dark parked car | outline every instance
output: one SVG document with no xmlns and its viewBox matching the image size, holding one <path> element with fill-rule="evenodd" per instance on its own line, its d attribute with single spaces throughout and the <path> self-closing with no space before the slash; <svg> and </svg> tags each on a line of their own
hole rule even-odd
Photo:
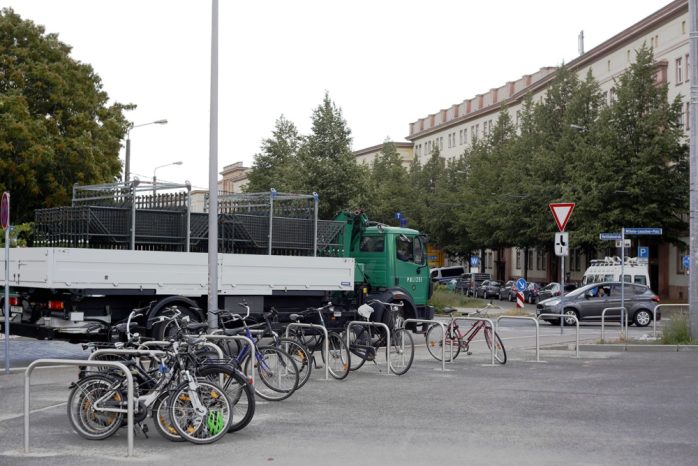
<svg viewBox="0 0 698 466">
<path fill-rule="evenodd" d="M 541 288 L 538 296 L 538 300 L 540 301 L 551 298 L 551 297 L 560 296 L 560 291 L 561 287 L 560 283 L 556 282 L 552 282 Z M 574 283 L 566 283 L 564 287 L 566 294 L 572 291 L 578 287 L 578 285 Z"/>
<path fill-rule="evenodd" d="M 501 281 L 493 280 L 484 280 L 481 284 L 475 291 L 476 297 L 480 297 L 484 299 L 487 299 L 491 297 L 498 296 L 502 285 Z"/>
<path fill-rule="evenodd" d="M 541 289 L 541 285 L 535 282 L 529 282 L 526 289 L 523 294 L 524 296 L 524 301 L 530 304 L 534 304 L 538 302 L 538 297 Z"/>
<path fill-rule="evenodd" d="M 512 280 L 509 280 L 501 287 L 498 296 L 499 300 L 515 301 L 516 297 L 517 290 L 516 285 L 516 281 Z"/>
<path fill-rule="evenodd" d="M 451 291 L 465 295 L 468 295 L 470 287 L 470 280 L 463 278 L 452 278 L 447 285 L 447 288 Z"/>
<path fill-rule="evenodd" d="M 621 282 L 605 282 L 586 285 L 576 289 L 561 297 L 555 297 L 538 302 L 536 314 L 554 314 L 575 315 L 580 321 L 600 321 L 603 310 L 607 308 L 617 308 L 621 306 Z M 626 283 L 624 287 L 624 305 L 628 312 L 629 324 L 634 324 L 640 327 L 646 326 L 652 321 L 654 309 L 659 302 L 659 297 L 653 293 L 649 287 L 642 285 Z M 606 321 L 620 321 L 620 310 L 608 310 L 606 314 Z M 553 324 L 559 324 L 559 318 L 551 317 L 543 317 L 543 319 Z M 574 319 L 563 319 L 566 325 L 574 325 Z M 657 320 L 661 320 L 661 314 L 657 311 Z"/>
</svg>

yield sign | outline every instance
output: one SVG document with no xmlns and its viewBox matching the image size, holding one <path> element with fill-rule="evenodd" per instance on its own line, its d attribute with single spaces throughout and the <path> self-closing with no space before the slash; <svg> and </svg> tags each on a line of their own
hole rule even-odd
<svg viewBox="0 0 698 466">
<path fill-rule="evenodd" d="M 560 232 L 564 232 L 567 223 L 575 206 L 575 203 L 550 203 L 549 206 L 552 212 Z"/>
</svg>

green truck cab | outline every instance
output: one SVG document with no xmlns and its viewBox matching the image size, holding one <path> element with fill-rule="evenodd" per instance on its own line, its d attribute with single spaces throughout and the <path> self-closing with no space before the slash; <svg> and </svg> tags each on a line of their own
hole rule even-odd
<svg viewBox="0 0 698 466">
<path fill-rule="evenodd" d="M 403 302 L 403 318 L 433 319 L 434 311 L 428 304 L 432 290 L 427 259 L 426 237 L 416 230 L 407 228 L 390 226 L 368 221 L 367 216 L 362 212 L 341 212 L 335 220 L 348 223 L 344 233 L 345 253 L 356 260 L 355 283 L 363 288 L 364 300 L 377 299 L 384 302 Z M 376 315 L 374 320 L 382 320 L 381 315 Z"/>
</svg>

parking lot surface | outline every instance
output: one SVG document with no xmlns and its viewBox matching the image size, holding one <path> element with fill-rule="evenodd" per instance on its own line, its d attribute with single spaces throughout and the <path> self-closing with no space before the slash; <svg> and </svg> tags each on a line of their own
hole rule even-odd
<svg viewBox="0 0 698 466">
<path fill-rule="evenodd" d="M 597 465 L 694 464 L 698 453 L 695 434 L 698 423 L 697 383 L 698 353 L 585 353 L 577 360 L 572 351 L 543 351 L 539 363 L 530 348 L 516 343 L 515 336 L 506 343 L 510 359 L 505 366 L 490 366 L 484 343 L 474 344 L 471 356 L 462 355 L 442 373 L 440 364 L 427 355 L 424 346 L 418 346 L 414 365 L 405 376 L 387 375 L 382 359 L 350 374 L 346 381 L 321 381 L 324 371 L 315 371 L 310 382 L 285 402 L 260 402 L 250 426 L 211 445 L 198 446 L 165 441 L 151 427 L 149 439 L 137 434 L 134 458 L 126 458 L 126 433 L 124 429 L 108 440 L 89 442 L 72 433 L 66 414 L 67 385 L 76 377 L 76 368 L 36 369 L 32 382 L 31 453 L 23 454 L 23 372 L 0 376 L 0 465 L 189 464 L 376 465 L 395 464 L 421 465 L 455 461 L 476 464 Z"/>
</svg>

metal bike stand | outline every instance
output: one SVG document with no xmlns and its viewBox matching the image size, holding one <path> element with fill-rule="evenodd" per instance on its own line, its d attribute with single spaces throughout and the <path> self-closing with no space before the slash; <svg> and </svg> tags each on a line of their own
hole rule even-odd
<svg viewBox="0 0 698 466">
<path fill-rule="evenodd" d="M 352 321 L 347 324 L 347 348 L 350 348 L 350 330 L 353 325 L 358 325 L 380 327 L 385 329 L 387 338 L 386 343 L 386 360 L 388 368 L 388 373 L 393 375 L 393 371 L 390 362 L 389 356 L 390 344 L 391 344 L 390 331 L 387 325 L 383 323 L 379 322 L 356 321 Z"/>
<path fill-rule="evenodd" d="M 323 344 L 323 351 L 325 363 L 325 381 L 329 380 L 329 340 L 327 328 L 323 326 L 318 324 L 299 323 L 293 322 L 287 325 L 285 332 L 285 337 L 288 338 L 289 336 L 289 329 L 293 327 L 297 327 L 312 328 L 321 329 L 325 336 Z M 348 346 L 347 347 L 347 351 L 349 351 Z"/>
<path fill-rule="evenodd" d="M 24 452 L 29 454 L 29 425 L 30 403 L 30 383 L 31 375 L 34 369 L 39 366 L 55 366 L 60 365 L 113 367 L 123 372 L 127 380 L 127 410 L 113 410 L 116 412 L 127 412 L 127 456 L 133 456 L 134 432 L 134 405 L 133 401 L 134 389 L 133 376 L 126 366 L 122 362 L 106 361 L 99 361 L 59 359 L 40 359 L 31 363 L 25 371 L 24 384 Z"/>
<path fill-rule="evenodd" d="M 576 358 L 579 358 L 579 321 L 576 316 L 570 315 L 565 315 L 564 318 L 574 318 L 576 327 Z M 552 314 L 544 313 L 537 316 L 538 320 L 542 317 L 550 317 L 563 318 L 562 314 Z"/>
<path fill-rule="evenodd" d="M 111 355 L 131 355 L 154 356 L 162 356 L 167 353 L 164 351 L 158 350 L 154 350 L 124 349 L 101 349 L 93 352 L 89 355 L 88 360 L 94 360 L 98 356 L 106 354 Z"/>
<path fill-rule="evenodd" d="M 688 304 L 658 304 L 653 310 L 653 338 L 655 339 L 657 338 L 656 333 L 656 314 L 658 309 L 663 308 L 675 307 L 688 308 Z"/>
<path fill-rule="evenodd" d="M 623 317 L 626 317 L 627 321 L 627 310 L 623 307 L 611 307 L 602 309 L 601 320 L 601 342 L 603 343 L 604 339 L 605 321 L 605 316 L 607 311 L 618 310 L 622 311 L 621 314 L 621 320 L 620 322 L 622 334 L 623 332 Z M 627 333 L 624 334 L 625 340 L 627 340 Z"/>
<path fill-rule="evenodd" d="M 237 340 L 242 341 L 249 346 L 250 350 L 250 356 L 254 358 L 255 350 L 255 346 L 252 340 L 246 337 L 247 336 L 237 335 L 232 336 L 215 334 L 213 335 L 209 334 L 201 335 L 209 340 Z M 250 364 L 250 374 L 246 374 L 250 379 L 250 383 L 254 386 L 254 364 Z M 216 345 L 221 355 L 221 359 L 226 359 L 221 349 Z"/>
<path fill-rule="evenodd" d="M 142 347 L 146 349 L 151 346 L 162 347 L 166 347 L 171 346 L 172 343 L 168 341 L 163 341 L 153 340 L 151 341 L 147 341 L 139 344 L 139 348 Z M 220 359 L 225 359 L 225 355 L 220 347 L 211 342 L 207 342 L 203 344 L 205 347 L 213 349 L 218 355 Z"/>
<path fill-rule="evenodd" d="M 410 318 L 403 321 L 402 329 L 406 329 L 406 324 L 410 322 L 421 323 L 426 323 L 437 324 L 441 326 L 443 333 L 445 343 L 446 337 L 446 324 L 442 321 L 423 319 Z M 442 372 L 446 372 L 445 365 L 445 344 L 442 344 Z M 452 349 L 453 343 L 451 340 L 451 359 L 453 351 Z"/>
<path fill-rule="evenodd" d="M 496 328 L 495 333 L 499 333 L 497 331 L 499 328 L 499 322 L 504 319 L 517 320 L 524 320 L 533 321 L 536 327 L 536 362 L 541 362 L 539 356 L 540 351 L 539 344 L 539 324 L 538 320 L 534 317 L 528 316 L 506 316 L 502 315 L 497 317 L 496 322 Z"/>
<path fill-rule="evenodd" d="M 464 320 L 471 321 L 483 321 L 489 324 L 489 326 L 493 333 L 491 348 L 490 347 L 491 353 L 491 366 L 495 366 L 495 349 L 496 343 L 495 330 L 495 326 L 492 319 L 479 317 L 462 316 L 460 317 L 455 317 L 454 321 Z"/>
</svg>

